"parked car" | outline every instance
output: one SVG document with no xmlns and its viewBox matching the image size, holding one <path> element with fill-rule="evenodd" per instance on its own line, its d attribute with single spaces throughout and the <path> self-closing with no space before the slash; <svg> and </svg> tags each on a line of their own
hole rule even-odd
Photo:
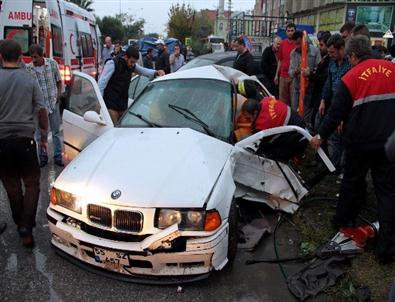
<svg viewBox="0 0 395 302">
<path fill-rule="evenodd" d="M 225 52 L 218 52 L 199 56 L 195 58 L 180 68 L 177 72 L 199 67 L 211 65 L 217 65 L 224 66 L 233 67 L 233 63 L 237 55 L 237 51 L 229 51 Z M 131 89 L 135 92 L 131 95 L 130 93 L 130 98 L 135 99 L 142 91 L 149 82 L 149 78 L 142 76 L 137 76 L 132 79 Z M 255 61 L 256 76 L 262 84 L 264 76 L 260 64 L 261 58 L 261 54 L 257 53 L 253 53 L 254 63 Z M 133 90 L 135 86 L 137 89 Z"/>
<path fill-rule="evenodd" d="M 152 283 L 155 277 L 166 277 L 165 282 L 180 282 L 180 278 L 198 279 L 206 276 L 213 270 L 220 270 L 235 258 L 237 247 L 237 211 L 235 201 L 237 197 L 263 202 L 273 207 L 289 212 L 295 212 L 299 202 L 308 192 L 300 178 L 288 165 L 255 154 L 259 140 L 265 135 L 264 130 L 236 144 L 233 136 L 233 129 L 242 99 L 233 88 L 234 81 L 251 78 L 231 68 L 211 65 L 169 74 L 152 81 L 134 101 L 117 124 L 113 125 L 96 83 L 90 76 L 80 73 L 74 73 L 68 107 L 64 112 L 64 138 L 69 158 L 76 156 L 65 168 L 54 183 L 47 212 L 52 244 L 64 254 L 93 266 L 135 278 L 149 277 Z"/>
<path fill-rule="evenodd" d="M 237 55 L 237 51 L 227 51 L 225 52 L 217 52 L 199 56 L 189 62 L 180 68 L 178 71 L 181 71 L 189 69 L 213 64 L 218 65 L 224 66 L 233 67 L 233 63 Z M 252 53 L 254 60 L 255 65 L 256 75 L 258 79 L 262 78 L 263 74 L 262 69 L 260 65 L 262 55 L 259 53 Z"/>
</svg>

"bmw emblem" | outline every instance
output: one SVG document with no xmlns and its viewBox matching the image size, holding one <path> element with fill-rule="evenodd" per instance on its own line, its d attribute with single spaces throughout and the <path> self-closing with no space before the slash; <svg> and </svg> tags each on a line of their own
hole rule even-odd
<svg viewBox="0 0 395 302">
<path fill-rule="evenodd" d="M 111 198 L 115 200 L 116 199 L 117 199 L 121 196 L 121 192 L 120 190 L 116 190 L 111 193 Z"/>
</svg>

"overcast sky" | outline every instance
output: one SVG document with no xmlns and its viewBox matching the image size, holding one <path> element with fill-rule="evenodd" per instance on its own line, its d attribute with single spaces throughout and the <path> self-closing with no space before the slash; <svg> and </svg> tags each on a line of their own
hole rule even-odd
<svg viewBox="0 0 395 302">
<path fill-rule="evenodd" d="M 198 10 L 207 8 L 208 9 L 217 9 L 219 1 L 217 0 L 187 0 L 183 1 L 169 0 L 147 0 L 143 1 L 139 0 L 94 0 L 93 8 L 95 14 L 101 17 L 106 16 L 113 16 L 119 12 L 121 7 L 122 13 L 128 13 L 132 15 L 137 19 L 141 18 L 145 19 L 145 32 L 150 33 L 155 32 L 161 34 L 165 32 L 168 19 L 168 13 L 169 9 L 173 3 L 182 3 L 191 4 L 192 7 Z M 245 10 L 252 10 L 256 0 L 232 0 L 232 11 Z M 225 9 L 227 9 L 228 0 L 225 0 Z"/>
</svg>

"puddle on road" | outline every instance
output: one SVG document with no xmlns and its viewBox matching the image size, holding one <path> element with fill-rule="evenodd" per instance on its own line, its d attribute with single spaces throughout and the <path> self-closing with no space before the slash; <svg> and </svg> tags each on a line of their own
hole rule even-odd
<svg viewBox="0 0 395 302">
<path fill-rule="evenodd" d="M 53 288 L 53 277 L 52 273 L 48 273 L 45 269 L 46 262 L 47 258 L 45 255 L 40 252 L 38 248 L 34 248 L 33 252 L 35 259 L 35 265 L 37 270 L 42 273 L 42 275 L 46 277 L 48 281 L 49 285 L 50 295 L 50 301 L 60 301 L 60 298 L 58 294 Z"/>
</svg>

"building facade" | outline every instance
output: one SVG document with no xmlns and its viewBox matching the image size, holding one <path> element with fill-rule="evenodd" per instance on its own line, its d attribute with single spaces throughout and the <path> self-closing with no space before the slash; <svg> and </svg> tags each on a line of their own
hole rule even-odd
<svg viewBox="0 0 395 302">
<path fill-rule="evenodd" d="M 394 30 L 395 1 L 391 0 L 350 0 L 346 1 L 342 0 L 293 0 L 292 3 L 291 13 L 296 23 L 301 24 L 307 24 L 315 26 L 316 31 L 323 30 L 338 31 L 345 21 L 352 21 L 358 24 L 365 24 L 371 33 L 372 37 L 381 38 L 387 30 L 395 31 Z"/>
</svg>

